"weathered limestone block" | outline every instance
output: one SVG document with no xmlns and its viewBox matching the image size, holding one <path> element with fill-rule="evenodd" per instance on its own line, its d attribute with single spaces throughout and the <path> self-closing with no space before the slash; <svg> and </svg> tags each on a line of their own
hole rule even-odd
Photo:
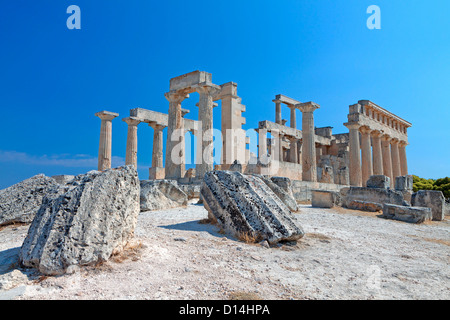
<svg viewBox="0 0 450 320">
<path fill-rule="evenodd" d="M 450 216 L 450 199 L 447 199 L 444 203 L 444 216 Z"/>
<path fill-rule="evenodd" d="M 188 200 L 195 198 L 199 198 L 200 194 L 201 184 L 197 184 L 192 183 L 188 184 L 178 184 L 178 187 L 188 196 Z"/>
<path fill-rule="evenodd" d="M 332 208 L 336 205 L 340 205 L 341 203 L 341 199 L 340 194 L 339 192 L 320 190 L 312 190 L 312 207 L 328 208 Z"/>
<path fill-rule="evenodd" d="M 347 203 L 347 208 L 355 210 L 358 210 L 372 212 L 382 211 L 383 209 L 383 205 L 379 203 L 373 202 L 364 201 L 356 200 L 352 200 L 348 202 Z"/>
<path fill-rule="evenodd" d="M 319 177 L 319 182 L 326 183 L 334 183 L 334 177 L 333 168 L 330 166 L 324 166 L 318 168 L 320 179 Z"/>
<path fill-rule="evenodd" d="M 165 209 L 179 207 L 187 205 L 188 197 L 186 193 L 181 189 L 180 189 L 176 180 L 142 180 L 140 183 L 140 211 L 148 211 Z"/>
<path fill-rule="evenodd" d="M 390 179 L 388 176 L 382 175 L 371 175 L 367 181 L 367 187 L 370 188 L 375 188 L 388 189 L 390 186 Z"/>
<path fill-rule="evenodd" d="M 300 239 L 304 236 L 304 231 L 298 224 L 295 217 L 285 204 L 280 199 L 259 177 L 252 175 L 244 175 L 238 172 L 224 171 L 211 171 L 206 174 L 202 185 L 201 194 L 206 209 L 208 210 L 210 218 L 216 219 L 221 226 L 228 232 L 238 237 L 244 234 L 252 237 L 258 240 L 266 240 L 270 243 L 276 243 L 283 240 L 292 241 Z"/>
<path fill-rule="evenodd" d="M 343 185 L 349 185 L 349 168 L 345 166 L 340 168 L 337 171 L 337 175 L 335 179 L 335 183 Z"/>
<path fill-rule="evenodd" d="M 413 223 L 421 223 L 428 220 L 432 220 L 432 213 L 430 208 L 420 207 L 415 207 L 403 206 L 388 204 L 383 204 L 383 217 L 390 219 L 393 219 Z"/>
<path fill-rule="evenodd" d="M 287 206 L 291 211 L 296 212 L 298 211 L 298 206 L 291 189 L 286 190 L 286 189 L 280 187 L 270 179 L 266 178 L 261 175 L 256 175 L 266 184 Z"/>
<path fill-rule="evenodd" d="M 445 199 L 441 191 L 431 190 L 420 190 L 417 192 L 412 194 L 411 202 L 412 206 L 425 207 L 431 208 L 433 220 L 439 221 L 443 220 L 445 215 L 444 213 Z"/>
<path fill-rule="evenodd" d="M 347 193 L 346 199 L 347 207 L 351 201 L 356 200 L 366 202 L 370 202 L 380 204 L 388 203 L 389 204 L 403 205 L 403 195 L 401 192 L 389 189 L 374 188 L 364 187 L 350 187 Z"/>
<path fill-rule="evenodd" d="M 15 223 L 31 223 L 36 213 L 39 209 L 46 194 L 53 188 L 57 187 L 58 183 L 54 179 L 41 174 L 32 177 L 0 191 L 0 226 Z"/>
<path fill-rule="evenodd" d="M 112 254 L 120 252 L 133 236 L 139 212 L 139 181 L 136 169 L 132 166 L 126 166 L 115 169 L 109 169 L 102 172 L 92 171 L 75 177 L 71 184 L 65 186 L 66 192 L 58 197 L 45 197 L 43 203 L 31 225 L 19 253 L 19 260 L 23 266 L 37 269 L 42 273 L 48 275 L 57 275 L 64 274 L 68 268 L 95 264 L 109 259 Z"/>
</svg>

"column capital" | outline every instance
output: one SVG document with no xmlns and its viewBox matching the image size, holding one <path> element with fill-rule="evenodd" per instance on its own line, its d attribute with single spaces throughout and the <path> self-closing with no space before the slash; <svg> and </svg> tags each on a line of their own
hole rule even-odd
<svg viewBox="0 0 450 320">
<path fill-rule="evenodd" d="M 213 96 L 217 95 L 221 90 L 220 86 L 212 85 L 201 85 L 196 88 L 194 90 L 200 94 L 204 94 L 208 95 Z"/>
<path fill-rule="evenodd" d="M 378 138 L 380 138 L 383 134 L 381 131 L 377 130 L 372 130 L 370 134 L 371 134 L 371 136 Z"/>
<path fill-rule="evenodd" d="M 384 134 L 381 136 L 381 140 L 385 142 L 390 142 L 392 140 L 391 136 L 388 135 L 388 134 Z"/>
<path fill-rule="evenodd" d="M 179 90 L 175 91 L 170 91 L 165 93 L 164 95 L 165 97 L 169 102 L 180 103 L 187 98 L 189 98 L 189 93 L 186 92 L 182 90 Z"/>
<path fill-rule="evenodd" d="M 101 120 L 105 120 L 110 121 L 119 116 L 119 115 L 120 114 L 107 111 L 103 111 L 95 113 L 95 116 L 99 117 Z"/>
<path fill-rule="evenodd" d="M 371 129 L 367 126 L 361 126 L 359 129 L 362 134 L 369 134 L 371 133 Z"/>
<path fill-rule="evenodd" d="M 147 124 L 155 130 L 162 130 L 167 127 L 167 126 L 159 124 L 155 122 L 150 122 Z"/>
<path fill-rule="evenodd" d="M 321 107 L 316 103 L 309 101 L 311 102 L 300 103 L 295 105 L 296 109 L 297 108 L 303 112 L 312 112 Z"/>
<path fill-rule="evenodd" d="M 128 118 L 124 118 L 121 120 L 125 122 L 130 126 L 136 126 L 141 122 L 143 122 L 139 119 L 134 117 L 126 117 Z"/>
<path fill-rule="evenodd" d="M 400 140 L 397 138 L 392 138 L 391 140 L 391 144 L 398 144 Z"/>
<path fill-rule="evenodd" d="M 355 122 L 347 122 L 349 123 L 344 123 L 344 127 L 345 126 L 349 129 L 353 129 L 360 130 L 358 129 L 362 126 L 359 123 Z"/>
<path fill-rule="evenodd" d="M 401 140 L 399 142 L 399 146 L 401 147 L 405 147 L 409 144 L 405 141 Z"/>
</svg>

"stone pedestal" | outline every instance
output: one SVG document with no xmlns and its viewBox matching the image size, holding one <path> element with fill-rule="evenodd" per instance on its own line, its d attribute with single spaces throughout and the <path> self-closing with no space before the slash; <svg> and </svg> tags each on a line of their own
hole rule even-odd
<svg viewBox="0 0 450 320">
<path fill-rule="evenodd" d="M 106 111 L 102 111 L 95 114 L 95 116 L 99 117 L 102 121 L 101 122 L 100 139 L 99 143 L 98 162 L 98 171 L 103 171 L 111 168 L 111 163 L 112 141 L 112 120 L 120 115 L 120 114 Z"/>
</svg>

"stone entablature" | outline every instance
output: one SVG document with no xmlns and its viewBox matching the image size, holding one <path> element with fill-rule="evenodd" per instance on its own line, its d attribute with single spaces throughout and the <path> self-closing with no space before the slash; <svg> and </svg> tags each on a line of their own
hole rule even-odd
<svg viewBox="0 0 450 320">
<path fill-rule="evenodd" d="M 361 126 L 365 126 L 374 131 L 379 131 L 384 134 L 389 135 L 393 140 L 394 138 L 407 144 L 408 144 L 407 128 L 411 127 L 411 123 L 410 123 L 390 112 L 368 100 L 359 100 L 357 104 L 350 106 L 350 111 L 348 117 L 348 122 L 357 123 Z"/>
</svg>

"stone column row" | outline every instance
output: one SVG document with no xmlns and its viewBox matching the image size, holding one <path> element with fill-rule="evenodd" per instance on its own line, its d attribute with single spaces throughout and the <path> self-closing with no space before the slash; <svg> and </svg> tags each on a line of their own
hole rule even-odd
<svg viewBox="0 0 450 320">
<path fill-rule="evenodd" d="M 406 155 L 405 147 L 407 143 L 391 137 L 388 135 L 376 130 L 372 130 L 366 126 L 362 126 L 358 123 L 346 123 L 347 128 L 349 128 L 349 175 L 350 185 L 355 186 L 366 186 L 367 181 L 371 175 L 385 175 L 390 177 L 392 188 L 395 181 L 395 177 L 408 174 Z"/>
</svg>

